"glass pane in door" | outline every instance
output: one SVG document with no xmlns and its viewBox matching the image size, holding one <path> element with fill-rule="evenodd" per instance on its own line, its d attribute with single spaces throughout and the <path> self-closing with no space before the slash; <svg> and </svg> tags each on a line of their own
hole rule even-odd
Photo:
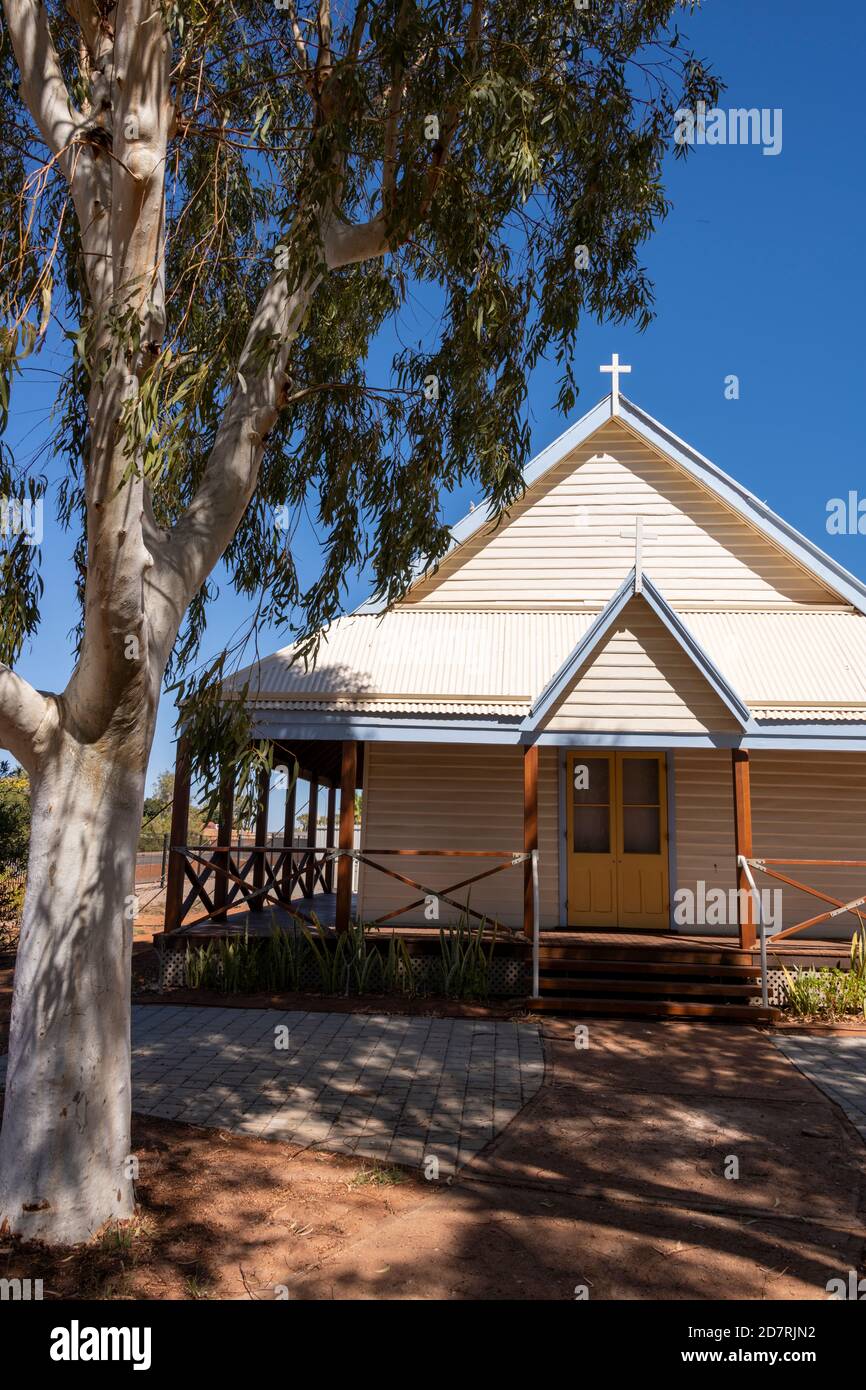
<svg viewBox="0 0 866 1390">
<path fill-rule="evenodd" d="M 579 757 L 572 763 L 573 831 L 573 849 L 575 853 L 600 854 L 609 854 L 611 846 L 610 801 L 611 792 L 610 763 L 607 758 L 591 757 Z"/>
<path fill-rule="evenodd" d="M 623 759 L 622 769 L 623 805 L 659 806 L 659 764 L 656 758 L 637 758 L 629 757 Z"/>
<path fill-rule="evenodd" d="M 658 854 L 660 850 L 660 812 L 658 807 L 623 806 L 623 849 L 625 854 Z"/>
<path fill-rule="evenodd" d="M 610 764 L 607 758 L 589 757 L 576 758 L 572 766 L 572 781 L 574 805 L 608 805 L 610 801 Z"/>
<path fill-rule="evenodd" d="M 606 854 L 610 853 L 610 812 L 608 806 L 575 806 L 573 818 L 573 848 L 575 853 L 585 853 Z"/>
<path fill-rule="evenodd" d="M 622 764 L 623 805 L 622 810 L 623 840 L 623 851 L 627 854 L 656 854 L 660 853 L 661 827 L 659 762 L 657 758 L 624 757 Z"/>
</svg>

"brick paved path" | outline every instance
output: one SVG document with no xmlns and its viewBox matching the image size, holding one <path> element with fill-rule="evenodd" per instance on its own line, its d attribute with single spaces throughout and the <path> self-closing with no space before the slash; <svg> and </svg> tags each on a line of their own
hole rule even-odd
<svg viewBox="0 0 866 1390">
<path fill-rule="evenodd" d="M 779 1048 L 808 1078 L 841 1107 L 866 1141 L 866 1036 L 838 1034 L 809 1036 L 811 1035 L 773 1035 L 773 1040 Z"/>
<path fill-rule="evenodd" d="M 439 1172 L 445 1175 L 467 1161 L 501 1131 L 542 1085 L 544 1066 L 540 1036 L 536 1026 L 506 1022 L 179 1006 L 146 1005 L 133 1007 L 133 1066 L 134 1108 L 137 1112 L 415 1166 L 431 1154 L 439 1160 Z M 280 1048 L 277 1030 L 288 1027 L 288 1047 Z"/>
</svg>

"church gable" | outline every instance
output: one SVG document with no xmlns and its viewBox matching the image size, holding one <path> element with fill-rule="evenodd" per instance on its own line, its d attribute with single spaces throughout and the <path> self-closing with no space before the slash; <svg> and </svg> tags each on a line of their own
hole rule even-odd
<svg viewBox="0 0 866 1390">
<path fill-rule="evenodd" d="M 608 732 L 612 730 L 640 733 L 724 733 L 741 731 L 737 720 L 677 640 L 641 596 L 633 596 L 579 670 L 559 704 L 542 724 L 542 732 Z"/>
<path fill-rule="evenodd" d="M 771 540 L 618 419 L 610 419 L 534 483 L 497 530 L 484 525 L 445 559 L 437 573 L 417 582 L 403 603 L 433 607 L 564 608 L 606 604 L 635 560 L 635 518 L 643 517 L 643 561 L 672 605 L 785 607 L 793 605 L 838 605 L 839 598 Z"/>
</svg>

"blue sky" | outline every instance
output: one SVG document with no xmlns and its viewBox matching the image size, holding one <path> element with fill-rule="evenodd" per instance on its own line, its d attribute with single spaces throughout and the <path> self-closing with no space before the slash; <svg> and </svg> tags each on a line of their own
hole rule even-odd
<svg viewBox="0 0 866 1390">
<path fill-rule="evenodd" d="M 625 393 L 745 484 L 853 572 L 866 579 L 866 536 L 830 536 L 826 531 L 827 501 L 857 488 L 865 498 L 863 388 L 866 359 L 861 326 L 866 319 L 866 281 L 863 266 L 866 184 L 861 126 L 862 61 L 866 48 L 866 9 L 859 0 L 838 0 L 831 28 L 817 28 L 815 7 L 803 0 L 758 4 L 753 0 L 706 0 L 702 10 L 679 25 L 727 83 L 721 107 L 782 108 L 782 152 L 769 158 L 756 146 L 704 146 L 667 170 L 673 213 L 643 255 L 657 290 L 657 319 L 645 334 L 585 323 L 575 360 L 582 393 L 574 415 L 583 414 L 609 388 L 597 369 L 615 351 L 634 368 L 624 383 Z M 41 688 L 61 689 L 72 665 L 68 634 L 75 620 L 70 538 L 46 514 L 43 559 L 45 590 L 42 631 L 17 663 L 22 674 Z M 534 452 L 545 446 L 569 423 L 555 412 L 556 370 L 542 366 L 532 377 L 529 400 Z M 33 376 L 13 398 L 16 438 L 38 443 L 46 411 L 45 376 Z M 225 586 L 210 621 L 214 650 L 243 621 L 247 606 Z M 163 700 L 151 762 L 151 776 L 173 764 L 173 708 Z M 296 539 L 303 574 L 313 575 L 318 556 L 316 535 L 299 530 Z M 448 498 L 444 512 L 449 523 L 462 516 L 474 494 L 468 491 Z M 263 633 L 260 651 L 285 645 L 287 634 Z M 368 596 L 363 579 L 350 585 L 348 607 Z M 725 400 L 725 377 L 739 377 L 740 399 Z M 381 343 L 383 363 L 390 359 L 390 344 Z M 53 366 L 46 351 L 38 366 Z"/>
</svg>

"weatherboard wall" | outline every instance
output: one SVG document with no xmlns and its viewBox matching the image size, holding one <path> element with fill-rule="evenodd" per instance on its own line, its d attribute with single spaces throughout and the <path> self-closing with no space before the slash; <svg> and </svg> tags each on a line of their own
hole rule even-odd
<svg viewBox="0 0 866 1390">
<path fill-rule="evenodd" d="M 810 752 L 807 758 L 793 751 L 774 752 L 756 751 L 750 757 L 754 857 L 793 859 L 866 859 L 866 754 Z M 676 888 L 689 889 L 699 903 L 703 892 L 720 888 L 727 893 L 736 887 L 731 761 L 729 752 L 679 749 L 673 754 L 676 783 Z M 866 870 L 840 867 L 783 866 L 779 871 L 847 903 L 866 891 Z M 787 927 L 812 917 L 831 905 L 759 873 L 756 878 L 759 889 L 781 890 L 782 924 Z M 803 934 L 825 939 L 850 937 L 857 924 L 850 913 Z M 720 935 L 725 928 L 713 922 L 678 928 Z"/>
<path fill-rule="evenodd" d="M 523 851 L 523 755 L 520 749 L 483 746 L 415 745 L 376 743 L 366 747 L 362 844 L 365 849 L 470 849 Z M 559 811 L 558 749 L 540 749 L 538 790 L 541 917 L 545 930 L 560 924 L 558 839 Z M 495 875 L 471 888 L 470 906 L 516 929 L 523 925 L 523 865 Z M 402 856 L 383 858 L 378 862 L 436 891 L 493 866 L 493 861 L 462 858 L 435 859 Z M 364 865 L 359 882 L 358 916 L 368 922 L 422 895 Z M 395 925 L 424 925 L 424 912 L 421 908 L 393 919 Z M 441 903 L 439 920 L 443 923 L 456 921 L 457 913 Z M 464 901 L 462 891 L 453 896 Z"/>
<path fill-rule="evenodd" d="M 699 669 L 648 605 L 638 596 L 628 603 L 609 633 L 577 674 L 573 687 L 544 726 L 546 732 L 604 732 L 613 728 L 620 732 L 677 733 L 734 732 L 740 727 Z"/>
<path fill-rule="evenodd" d="M 522 753 L 516 749 L 481 746 L 374 744 L 366 746 L 362 848 L 521 850 L 523 840 Z M 755 752 L 751 757 L 754 854 L 759 857 L 866 859 L 866 755 Z M 736 887 L 731 760 L 728 750 L 677 749 L 673 756 L 674 779 L 675 880 L 670 889 L 689 888 L 697 905 L 714 888 L 728 893 Z M 539 841 L 542 927 L 547 930 L 563 925 L 559 899 L 559 749 L 542 747 L 539 770 Z M 522 868 L 501 873 L 473 887 L 470 905 L 514 928 L 522 925 Z M 435 891 L 489 867 L 485 860 L 384 857 L 378 861 Z M 359 915 L 368 922 L 421 894 L 363 865 L 359 877 Z M 866 891 L 866 870 L 793 868 L 782 871 L 845 902 Z M 823 910 L 817 899 L 758 875 L 759 887 L 782 888 L 782 922 L 787 927 Z M 849 938 L 857 923 L 849 913 L 808 933 L 815 938 Z M 681 925 L 678 931 L 736 935 L 736 924 L 710 920 Z M 425 925 L 423 909 L 392 919 L 400 925 Z M 439 921 L 454 922 L 457 914 L 441 904 Z"/>
</svg>

